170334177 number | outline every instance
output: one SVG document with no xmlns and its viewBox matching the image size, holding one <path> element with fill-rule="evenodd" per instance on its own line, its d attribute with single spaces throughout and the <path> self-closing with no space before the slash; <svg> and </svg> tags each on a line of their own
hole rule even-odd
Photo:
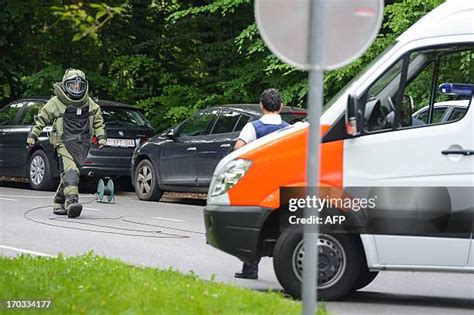
<svg viewBox="0 0 474 315">
<path fill-rule="evenodd" d="M 51 300 L 30 300 L 24 299 L 26 300 L 7 300 L 2 302 L 3 306 L 7 309 L 46 309 L 51 307 Z"/>
</svg>

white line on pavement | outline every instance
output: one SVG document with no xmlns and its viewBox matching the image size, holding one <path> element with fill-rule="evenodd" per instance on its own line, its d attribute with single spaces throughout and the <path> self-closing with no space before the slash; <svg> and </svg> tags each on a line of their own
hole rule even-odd
<svg viewBox="0 0 474 315">
<path fill-rule="evenodd" d="M 3 198 L 0 197 L 0 200 L 13 201 L 18 201 L 18 199 Z"/>
<path fill-rule="evenodd" d="M 0 249 L 1 248 L 5 249 L 19 252 L 23 253 L 30 254 L 38 256 L 51 257 L 56 257 L 53 255 L 51 255 L 39 252 L 33 251 L 28 250 L 19 248 L 2 245 L 0 245 Z"/>
<path fill-rule="evenodd" d="M 104 210 L 94 208 L 84 207 L 85 210 L 96 211 L 102 211 Z"/>
<path fill-rule="evenodd" d="M 6 197 L 23 198 L 42 198 L 49 199 L 53 197 L 51 196 L 34 196 L 28 195 L 30 196 L 18 195 L 0 195 L 0 197 Z"/>
<path fill-rule="evenodd" d="M 170 218 L 160 217 L 151 217 L 154 219 L 158 219 L 171 221 L 180 222 L 187 222 L 184 220 L 174 219 Z"/>
</svg>

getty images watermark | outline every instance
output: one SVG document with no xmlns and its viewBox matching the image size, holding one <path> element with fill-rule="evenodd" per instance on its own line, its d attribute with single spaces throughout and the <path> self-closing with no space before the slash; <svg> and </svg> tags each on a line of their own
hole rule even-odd
<svg viewBox="0 0 474 315">
<path fill-rule="evenodd" d="M 307 218 L 296 215 L 297 212 L 306 208 L 311 209 L 317 209 L 319 215 L 325 209 L 338 209 L 348 211 L 358 212 L 361 210 L 374 209 L 376 205 L 377 196 L 369 198 L 327 197 L 307 196 L 303 198 L 289 198 L 288 209 L 290 212 L 295 214 L 289 216 L 289 224 L 296 224 L 342 224 L 346 219 L 345 215 L 338 214 L 338 215 L 319 216 L 313 215 Z"/>
</svg>

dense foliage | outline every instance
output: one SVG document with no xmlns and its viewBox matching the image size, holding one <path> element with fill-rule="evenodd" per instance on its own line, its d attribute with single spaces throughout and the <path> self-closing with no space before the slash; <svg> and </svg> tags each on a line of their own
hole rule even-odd
<svg viewBox="0 0 474 315">
<path fill-rule="evenodd" d="M 65 68 L 76 67 L 84 70 L 90 81 L 92 96 L 136 105 L 143 109 L 158 130 L 163 130 L 200 108 L 225 103 L 255 103 L 263 89 L 273 86 L 283 91 L 285 102 L 303 106 L 308 89 L 307 74 L 282 63 L 271 54 L 262 41 L 254 22 L 253 2 L 249 0 L 192 0 L 188 1 L 168 0 L 98 0 L 83 2 L 75 0 L 0 0 L 0 23 L 3 29 L 0 34 L 0 106 L 14 99 L 34 95 L 52 95 L 52 82 L 59 81 Z M 325 99 L 330 98 L 401 33 L 427 12 L 439 4 L 443 0 L 386 0 L 384 24 L 376 41 L 363 57 L 344 68 L 327 73 L 325 80 Z"/>
</svg>

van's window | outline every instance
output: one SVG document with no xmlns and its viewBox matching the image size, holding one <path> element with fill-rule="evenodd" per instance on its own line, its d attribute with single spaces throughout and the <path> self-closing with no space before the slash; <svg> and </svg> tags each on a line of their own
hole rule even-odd
<svg viewBox="0 0 474 315">
<path fill-rule="evenodd" d="M 393 117 L 389 116 L 394 112 L 394 96 L 399 89 L 400 85 L 400 76 L 403 64 L 403 60 L 399 60 L 371 85 L 367 93 L 367 101 L 365 105 L 364 116 L 364 128 L 369 131 L 375 131 L 392 128 Z"/>
<path fill-rule="evenodd" d="M 398 86 L 403 62 L 400 59 L 396 64 L 383 74 L 381 78 L 374 83 L 369 90 L 368 97 L 370 99 L 382 94 L 382 93 L 390 84 Z"/>
<path fill-rule="evenodd" d="M 211 134 L 215 134 L 228 133 L 233 132 L 236 124 L 239 119 L 240 115 L 238 112 L 232 111 L 225 111 L 221 113 L 221 114 L 218 118 L 212 130 Z"/>
<path fill-rule="evenodd" d="M 358 73 L 343 87 L 326 103 L 324 104 L 323 113 L 330 109 L 334 103 L 336 103 L 352 86 L 356 82 L 370 70 L 371 70 L 376 63 L 390 52 L 392 48 L 396 45 L 397 42 L 394 42 L 388 46 L 372 61 L 361 71 Z"/>
<path fill-rule="evenodd" d="M 364 114 L 364 129 L 370 132 L 385 130 L 417 127 L 448 122 L 461 119 L 466 111 L 458 110 L 454 119 L 445 115 L 453 107 L 467 108 L 473 94 L 459 93 L 450 93 L 442 92 L 439 87 L 443 84 L 474 84 L 474 51 L 473 47 L 453 46 L 412 52 L 399 60 L 371 85 L 366 94 Z"/>
<path fill-rule="evenodd" d="M 37 116 L 39 111 L 44 104 L 43 102 L 33 101 L 28 101 L 27 103 L 26 101 L 27 109 L 22 120 L 21 125 L 32 125 L 34 122 L 34 117 L 36 114 Z"/>
<path fill-rule="evenodd" d="M 404 91 L 404 99 L 410 99 L 408 110 L 416 111 L 421 108 L 428 107 L 427 115 L 426 119 L 420 121 L 424 124 L 429 125 L 433 124 L 446 123 L 450 121 L 439 108 L 446 107 L 446 111 L 447 109 L 456 105 L 467 104 L 472 96 L 458 95 L 449 95 L 440 92 L 439 86 L 444 83 L 464 83 L 471 84 L 474 77 L 474 64 L 472 60 L 474 53 L 474 49 L 463 49 L 459 47 L 451 49 L 435 49 L 421 52 L 420 55 L 425 56 L 426 60 L 433 61 L 412 78 L 410 78 L 410 71 L 408 74 L 409 79 L 406 87 Z M 411 123 L 408 119 L 403 127 L 409 127 L 417 125 L 418 122 L 412 119 Z M 457 120 L 463 117 L 458 115 Z"/>
<path fill-rule="evenodd" d="M 0 110 L 0 125 L 13 125 L 15 122 L 15 118 L 19 111 L 20 111 L 24 104 L 23 102 L 21 102 L 12 104 L 6 106 Z"/>
</svg>

